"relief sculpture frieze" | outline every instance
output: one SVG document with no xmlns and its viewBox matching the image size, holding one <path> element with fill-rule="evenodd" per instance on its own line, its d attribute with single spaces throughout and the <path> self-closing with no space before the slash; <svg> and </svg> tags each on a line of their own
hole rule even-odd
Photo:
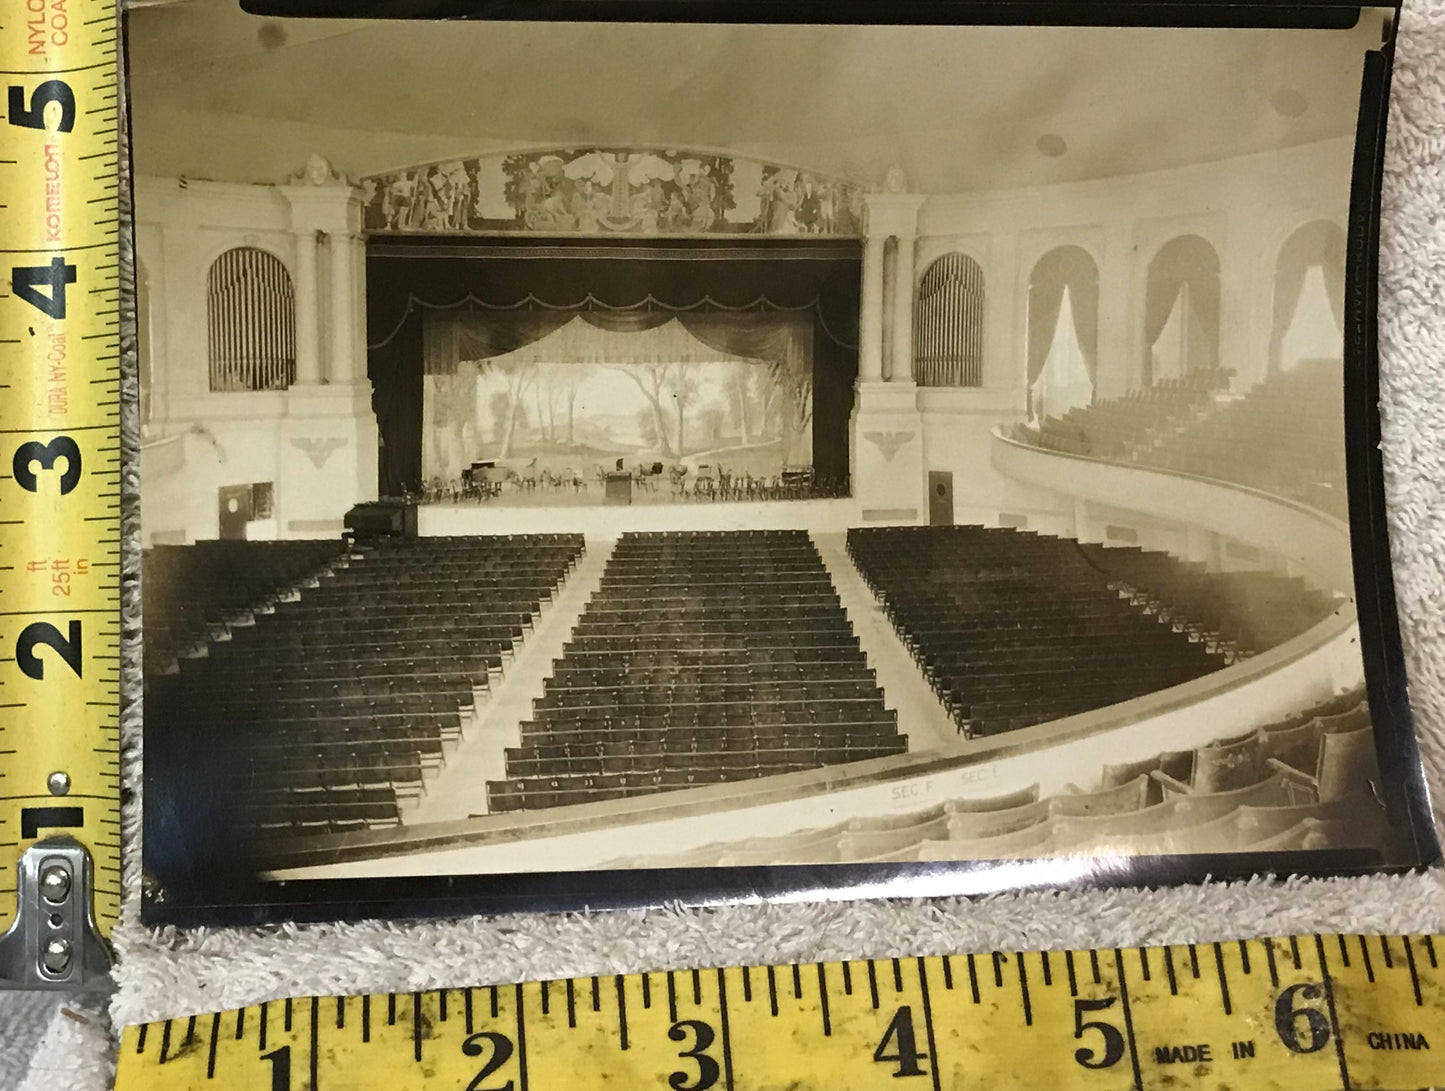
<svg viewBox="0 0 1445 1091">
<path fill-rule="evenodd" d="M 861 235 L 862 188 L 849 182 L 792 168 L 732 157 L 673 150 L 573 148 L 449 160 L 362 179 L 368 231 L 443 234 L 522 233 L 600 235 L 808 235 L 846 237 Z"/>
</svg>

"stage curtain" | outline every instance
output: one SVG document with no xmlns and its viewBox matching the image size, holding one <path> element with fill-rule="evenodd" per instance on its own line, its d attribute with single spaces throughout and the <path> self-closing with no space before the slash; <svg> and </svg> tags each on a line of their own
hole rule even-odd
<svg viewBox="0 0 1445 1091">
<path fill-rule="evenodd" d="M 559 308 L 544 310 L 422 311 L 424 374 L 453 375 L 460 361 L 490 359 L 510 354 L 551 334 L 577 317 L 597 328 L 611 332 L 634 333 L 657 328 L 676 318 L 698 341 L 719 352 L 772 363 L 789 368 L 806 366 L 810 361 L 815 317 L 809 312 L 745 311 L 741 312 L 669 311 L 642 308 L 609 310 Z"/>
<path fill-rule="evenodd" d="M 579 316 L 590 325 L 609 332 L 638 333 L 657 328 L 678 317 L 674 312 L 651 309 L 638 308 L 626 310 L 603 310 L 587 309 L 570 313 L 574 316 Z"/>
<path fill-rule="evenodd" d="M 368 369 L 382 437 L 380 488 L 385 496 L 421 486 L 423 369 L 455 369 L 455 360 L 488 358 L 541 336 L 579 315 L 598 327 L 642 330 L 676 317 L 690 323 L 707 317 L 698 339 L 745 336 L 723 330 L 732 315 L 768 316 L 770 326 L 811 328 L 814 393 L 814 466 L 821 472 L 842 478 L 847 472 L 847 428 L 857 370 L 857 322 L 861 245 L 855 241 L 812 244 L 801 255 L 795 246 L 750 245 L 742 255 L 734 242 L 673 244 L 668 255 L 656 256 L 654 239 L 636 245 L 492 240 L 480 249 L 470 240 L 417 239 L 402 247 L 386 242 L 369 248 L 367 269 Z M 460 332 L 425 334 L 424 327 L 444 315 L 459 316 Z M 503 313 L 518 316 L 501 322 L 490 321 Z"/>
<path fill-rule="evenodd" d="M 572 312 L 548 310 L 544 311 L 527 310 L 479 313 L 467 311 L 427 311 L 423 319 L 423 351 L 424 373 L 430 375 L 453 374 L 460 360 L 485 360 L 513 352 L 554 332 L 573 317 Z"/>
<path fill-rule="evenodd" d="M 756 312 L 740 313 L 691 312 L 678 316 L 689 333 L 710 348 L 726 353 L 777 365 L 789 371 L 810 369 L 812 364 L 813 321 L 809 315 Z"/>
</svg>

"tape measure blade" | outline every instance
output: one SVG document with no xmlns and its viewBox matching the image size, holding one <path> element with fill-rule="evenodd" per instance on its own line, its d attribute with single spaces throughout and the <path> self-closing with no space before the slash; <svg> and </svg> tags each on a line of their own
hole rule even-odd
<svg viewBox="0 0 1445 1091">
<path fill-rule="evenodd" d="M 117 1091 L 267 1087 L 401 1091 L 412 1088 L 664 1087 L 756 1091 L 778 1087 L 981 1089 L 1303 1087 L 1316 1089 L 1425 1086 L 1445 1083 L 1445 1053 L 1435 1029 L 1445 1022 L 1445 1000 L 1437 937 L 1304 936 L 1280 939 L 1117 950 L 1003 953 L 608 976 L 483 988 L 343 998 L 309 998 L 125 1029 Z"/>
<path fill-rule="evenodd" d="M 1439 965 L 1440 937 L 1418 936 L 1351 936 L 1321 937 L 1320 944 L 1330 976 L 1331 1000 L 1341 1022 L 1348 1018 L 1354 1031 L 1340 1038 L 1342 1059 L 1353 1085 L 1360 1087 L 1388 1086 L 1413 1087 L 1438 1086 L 1445 1082 L 1445 1068 L 1440 1059 L 1445 1053 L 1445 976 Z"/>
<path fill-rule="evenodd" d="M 94 0 L 35 0 L 0 28 L 0 69 L 5 87 L 6 158 L 0 165 L 0 393 L 0 707 L 0 854 L 8 861 L 46 835 L 68 834 L 92 856 L 97 924 L 107 934 L 119 911 L 119 584 L 120 428 L 117 7 Z M 0 877 L 0 932 L 13 923 L 16 869 L 7 862 Z"/>
</svg>

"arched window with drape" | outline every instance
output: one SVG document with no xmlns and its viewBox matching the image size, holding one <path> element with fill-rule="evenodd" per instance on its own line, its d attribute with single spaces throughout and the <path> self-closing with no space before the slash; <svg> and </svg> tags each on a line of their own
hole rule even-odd
<svg viewBox="0 0 1445 1091">
<path fill-rule="evenodd" d="M 1341 359 L 1343 351 L 1343 321 L 1346 236 L 1344 229 L 1332 221 L 1318 220 L 1305 224 L 1291 234 L 1282 246 L 1276 264 L 1273 299 L 1273 314 L 1268 366 L 1270 374 L 1289 369 L 1301 359 Z"/>
<path fill-rule="evenodd" d="M 1145 299 L 1143 380 L 1146 385 L 1199 370 L 1210 370 L 1219 366 L 1220 262 L 1213 245 L 1198 235 L 1184 235 L 1170 240 L 1159 250 L 1149 265 Z"/>
<path fill-rule="evenodd" d="M 1031 402 L 1031 416 L 1060 415 L 1069 408 L 1089 404 L 1093 397 L 1097 365 L 1099 276 L 1096 262 L 1087 250 L 1077 246 L 1060 246 L 1044 254 L 1035 265 L 1029 282 L 1027 322 L 1027 380 Z"/>
<path fill-rule="evenodd" d="M 939 258 L 928 267 L 921 280 L 916 310 L 915 351 L 917 384 L 930 386 L 981 386 L 982 380 L 984 309 L 984 274 L 979 264 L 964 253 L 950 253 Z"/>
<path fill-rule="evenodd" d="M 208 352 L 210 390 L 220 392 L 278 390 L 288 388 L 295 379 L 295 300 L 291 277 L 280 260 L 268 252 L 252 247 L 240 247 L 223 252 L 210 267 L 207 283 Z"/>
</svg>

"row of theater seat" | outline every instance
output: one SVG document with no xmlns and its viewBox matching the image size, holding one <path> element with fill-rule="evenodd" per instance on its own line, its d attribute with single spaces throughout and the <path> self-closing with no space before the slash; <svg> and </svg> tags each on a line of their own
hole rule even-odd
<svg viewBox="0 0 1445 1091">
<path fill-rule="evenodd" d="M 1211 572 L 1200 562 L 1183 562 L 1165 553 L 1132 547 L 1085 544 L 1078 547 L 1095 567 L 1109 578 L 1110 585 L 1129 595 L 1133 603 L 1160 614 L 1166 621 L 1189 632 L 1191 636 L 1221 645 L 1233 655 L 1248 656 L 1272 648 L 1298 635 L 1326 617 L 1336 605 L 1330 597 L 1315 590 L 1299 578 L 1258 571 Z"/>
<path fill-rule="evenodd" d="M 246 617 L 252 609 L 265 607 L 303 584 L 312 584 L 335 564 L 344 563 L 345 543 L 339 539 L 281 541 L 203 541 L 187 546 L 162 545 L 146 550 L 142 558 L 142 587 L 144 618 L 144 670 L 148 675 L 173 671 L 177 659 L 201 652 L 212 638 L 225 633 L 229 625 Z"/>
<path fill-rule="evenodd" d="M 1242 396 L 1225 396 L 1222 371 L 1198 372 L 1113 399 L 1074 409 L 1060 418 L 1047 418 L 1035 428 L 1019 427 L 1016 436 L 1051 451 L 1121 461 L 1237 483 L 1304 503 L 1343 518 L 1347 517 L 1342 371 L 1339 360 L 1303 361 L 1292 370 L 1274 374 Z"/>
<path fill-rule="evenodd" d="M 1030 438 L 1046 449 L 1090 457 L 1120 460 L 1131 460 L 1135 452 L 1204 410 L 1213 403 L 1216 394 L 1227 389 L 1231 373 L 1221 369 L 1198 369 L 1181 377 L 1162 380 L 1153 385 L 1139 388 L 1121 397 L 1096 401 L 1087 406 L 1073 408 L 1061 417 L 1045 417 Z"/>
<path fill-rule="evenodd" d="M 1140 455 L 1138 460 L 1161 468 L 1219 478 L 1306 503 L 1344 519 L 1348 512 L 1345 467 L 1343 377 L 1338 360 L 1301 362 L 1294 370 L 1274 375 L 1239 399 L 1231 401 Z"/>
<path fill-rule="evenodd" d="M 457 740 L 477 694 L 485 691 L 584 549 L 581 535 L 519 535 L 463 538 L 386 539 L 351 554 L 348 564 L 288 601 L 277 602 L 209 647 L 209 655 L 181 660 L 179 674 L 151 678 L 146 692 L 148 732 L 186 731 L 213 740 L 214 759 L 236 787 L 235 803 L 248 823 L 264 831 L 335 832 L 397 824 L 399 802 L 419 795 L 425 775 L 440 766 L 445 750 Z"/>
<path fill-rule="evenodd" d="M 1190 680 L 1219 668 L 1224 660 L 1197 639 L 1132 604 L 1074 542 L 1006 529 L 961 526 L 862 528 L 848 531 L 848 551 L 959 728 L 970 735 L 994 734 L 1112 704 Z"/>
<path fill-rule="evenodd" d="M 989 798 L 954 799 L 909 812 L 862 818 L 783 835 L 712 844 L 687 853 L 623 858 L 605 866 L 732 866 L 842 862 L 867 863 L 1044 857 L 1058 855 L 1212 853 L 1355 848 L 1380 849 L 1390 841 L 1383 815 L 1372 789 L 1379 779 L 1368 712 L 1360 692 L 1355 690 L 1233 740 L 1105 769 L 1100 785 L 1091 792 L 1071 792 L 1040 799 L 1036 788 Z"/>
<path fill-rule="evenodd" d="M 506 751 L 507 780 L 488 783 L 488 810 L 499 812 L 638 795 L 903 753 L 905 745 L 815 547 L 806 533 L 798 531 L 627 534 L 618 542 L 601 582 L 521 731 L 521 746 Z"/>
</svg>

